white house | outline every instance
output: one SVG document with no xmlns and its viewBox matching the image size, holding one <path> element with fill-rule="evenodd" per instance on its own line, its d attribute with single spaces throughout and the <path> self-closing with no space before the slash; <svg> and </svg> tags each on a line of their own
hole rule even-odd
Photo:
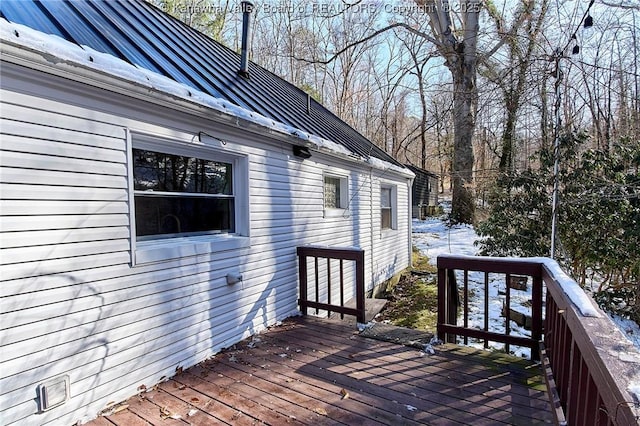
<svg viewBox="0 0 640 426">
<path fill-rule="evenodd" d="M 1 1 L 0 6 L 1 87 L 0 254 L 0 420 L 2 424 L 70 424 L 95 417 L 109 402 L 123 400 L 154 384 L 287 317 L 299 313 L 296 247 L 307 245 L 354 246 L 365 250 L 365 280 L 369 290 L 403 270 L 410 264 L 410 214 L 412 173 L 294 86 L 250 62 L 240 74 L 241 57 L 142 1 Z"/>
</svg>

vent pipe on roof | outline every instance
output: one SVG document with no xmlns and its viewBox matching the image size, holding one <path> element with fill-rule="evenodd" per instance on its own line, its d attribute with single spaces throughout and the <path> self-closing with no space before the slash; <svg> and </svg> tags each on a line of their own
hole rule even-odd
<svg viewBox="0 0 640 426">
<path fill-rule="evenodd" d="M 249 79 L 249 60 L 248 58 L 250 49 L 251 29 L 251 16 L 254 6 L 250 1 L 242 1 L 241 4 L 243 15 L 241 49 L 241 61 L 239 75 L 245 78 Z"/>
</svg>

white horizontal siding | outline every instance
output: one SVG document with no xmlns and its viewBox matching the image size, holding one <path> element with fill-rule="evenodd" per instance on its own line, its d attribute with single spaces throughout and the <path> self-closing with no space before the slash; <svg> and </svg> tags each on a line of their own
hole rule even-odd
<svg viewBox="0 0 640 426">
<path fill-rule="evenodd" d="M 102 162 L 121 164 L 126 162 L 124 147 L 120 147 L 120 150 L 102 148 L 94 145 L 88 146 L 71 144 L 64 141 L 57 141 L 49 139 L 38 139 L 15 135 L 10 135 L 4 134 L 3 137 L 2 147 L 5 152 L 27 153 L 64 158 L 85 159 L 91 160 L 98 159 Z M 91 135 L 92 142 L 96 139 L 96 135 Z M 6 120 L 0 124 L 6 123 Z"/>
<path fill-rule="evenodd" d="M 34 246 L 42 246 L 80 242 L 102 241 L 120 239 L 128 239 L 130 235 L 129 228 L 122 226 L 116 227 L 104 227 L 80 229 L 71 232 L 67 229 L 59 230 L 24 231 L 20 232 L 6 232 L 1 236 L 0 245 L 4 248 L 22 248 Z M 17 218 L 18 221 L 24 218 Z"/>
<path fill-rule="evenodd" d="M 69 131 L 76 134 L 76 138 L 81 139 L 83 134 L 89 141 L 92 136 L 102 136 L 121 140 L 119 146 L 124 148 L 125 129 L 120 126 L 115 126 L 111 123 L 101 121 L 95 114 L 93 118 L 89 118 L 81 108 L 70 108 L 55 101 L 47 101 L 40 97 L 34 104 L 34 98 L 30 95 L 26 95 L 11 91 L 10 97 L 3 97 L 2 112 L 3 119 L 15 121 L 16 125 L 6 131 L 3 125 L 3 133 L 16 134 L 23 136 L 32 136 L 37 129 L 41 129 L 43 133 L 42 139 L 50 140 L 48 127 L 54 129 L 52 135 L 58 135 L 58 129 Z M 67 109 L 56 109 L 61 106 Z"/>
<path fill-rule="evenodd" d="M 118 240 L 104 240 L 74 243 L 61 243 L 50 245 L 12 248 L 0 250 L 0 264 L 5 265 L 15 263 L 38 262 L 42 259 L 58 259 L 117 252 L 123 252 L 128 250 L 130 246 L 128 239 L 122 239 Z"/>
<path fill-rule="evenodd" d="M 1 170 L 2 183 L 8 183 L 42 185 L 48 187 L 53 186 L 52 190 L 56 190 L 58 186 L 62 186 L 70 188 L 92 188 L 96 189 L 107 188 L 127 188 L 127 176 L 121 176 L 101 175 L 89 173 L 60 172 L 53 170 L 46 170 L 13 168 L 10 164 Z"/>
<path fill-rule="evenodd" d="M 368 168 L 354 168 L 318 153 L 304 161 L 290 155 L 290 150 L 236 129 L 223 128 L 207 120 L 154 109 L 145 104 L 117 103 L 97 97 L 88 102 L 86 88 L 74 90 L 65 80 L 59 91 L 53 85 L 46 99 L 11 90 L 21 85 L 9 80 L 2 94 L 1 218 L 0 340 L 4 364 L 0 374 L 0 416 L 5 423 L 71 424 L 83 416 L 92 416 L 109 401 L 127 398 L 143 383 L 149 386 L 174 373 L 177 366 L 187 367 L 291 314 L 297 309 L 298 285 L 296 247 L 307 244 L 358 246 L 365 250 L 367 286 L 371 286 L 389 262 L 380 246 L 380 232 L 371 229 L 376 222 L 372 190 L 378 182 Z M 126 162 L 127 130 L 190 143 L 200 130 L 215 133 L 249 159 L 250 247 L 216 252 L 131 267 L 128 168 Z M 70 375 L 72 399 L 57 409 L 35 416 L 36 406 L 33 397 L 36 384 L 64 373 Z M 323 217 L 323 172 L 349 177 L 349 208 L 345 217 Z M 227 273 L 241 273 L 244 281 L 230 286 L 225 283 Z M 353 266 L 345 261 L 345 279 L 353 281 Z M 396 250 L 407 243 L 401 236 L 389 242 Z M 332 265 L 332 282 L 337 285 L 337 266 Z"/>
<path fill-rule="evenodd" d="M 98 282 L 77 284 L 72 282 L 67 286 L 46 291 L 42 290 L 31 296 L 27 303 L 21 295 L 8 296 L 2 299 L 2 311 L 6 313 L 20 311 L 20 315 L 13 315 L 2 322 L 1 329 L 8 329 L 25 324 L 32 324 L 40 320 L 57 317 L 52 324 L 56 324 L 56 329 L 64 328 L 66 319 L 72 314 L 81 314 L 91 308 L 109 308 L 115 315 L 136 309 L 136 303 L 146 300 L 150 305 L 155 301 L 161 303 L 168 298 L 174 299 L 198 293 L 221 292 L 214 297 L 221 297 L 227 295 L 234 297 L 238 296 L 238 286 L 227 286 L 225 276 L 220 272 L 204 270 L 197 265 L 187 268 L 183 268 L 180 272 L 173 270 L 155 274 L 141 274 Z M 288 251 L 275 258 L 265 258 L 252 262 L 252 268 L 243 272 L 245 282 L 267 277 L 271 281 L 282 274 L 295 275 L 295 252 Z M 10 330 L 3 335 L 3 344 L 30 338 L 27 328 L 19 330 Z M 230 258 L 226 263 L 230 267 L 238 262 Z M 127 304 L 120 303 L 124 297 L 128 300 Z M 34 332 L 38 332 L 38 328 L 34 326 Z M 97 293 L 100 297 L 94 298 Z"/>
<path fill-rule="evenodd" d="M 0 201 L 0 210 L 4 216 L 39 216 L 62 215 L 88 215 L 111 214 L 127 214 L 129 210 L 127 202 L 115 201 L 82 201 L 78 200 L 70 201 L 57 200 L 53 201 L 47 200 L 10 200 L 4 199 Z"/>
<path fill-rule="evenodd" d="M 129 226 L 128 216 L 121 214 L 87 214 L 75 215 L 71 214 L 67 215 L 41 215 L 21 216 L 3 216 L 1 220 L 2 228 L 3 232 L 27 232 L 39 230 L 85 229 L 101 227 Z"/>
<path fill-rule="evenodd" d="M 116 157 L 108 161 L 120 161 L 124 160 L 118 157 L 118 152 L 123 153 L 125 149 L 124 135 L 122 128 L 114 127 L 110 125 L 102 127 L 102 135 L 97 125 L 92 125 L 88 132 L 83 132 L 84 127 L 78 127 L 71 124 L 70 130 L 59 127 L 59 122 L 38 121 L 37 114 L 32 109 L 13 104 L 3 107 L 3 116 L 0 120 L 3 134 L 3 149 L 24 152 L 45 152 L 55 155 L 67 156 L 75 149 L 87 147 L 108 155 L 107 160 L 113 156 Z M 11 115 L 18 116 L 24 114 L 29 118 L 27 127 L 23 116 L 20 121 L 9 119 Z M 31 140 L 34 151 L 26 150 L 20 143 L 29 143 Z M 93 159 L 97 157 L 86 151 L 82 151 L 85 156 L 77 156 L 81 158 Z M 35 145 L 35 140 L 44 140 L 48 143 L 42 146 Z M 14 145 L 8 143 L 9 140 L 18 140 L 22 141 Z M 15 114 L 8 113 L 17 109 Z"/>
<path fill-rule="evenodd" d="M 126 175 L 126 164 L 104 163 L 98 160 L 93 160 L 58 157 L 52 157 L 45 154 L 38 154 L 4 151 L 0 159 L 0 166 L 26 169 L 41 170 L 43 166 L 49 171 L 59 171 L 74 172 L 82 174 L 96 174 L 122 176 Z"/>
<path fill-rule="evenodd" d="M 43 260 L 35 262 L 20 263 L 2 266 L 2 280 L 11 280 L 29 277 L 37 278 L 38 281 L 47 281 L 42 277 L 54 274 L 67 274 L 67 281 L 74 277 L 78 271 L 106 266 L 126 264 L 130 262 L 130 253 L 126 252 L 113 253 L 81 256 L 81 257 L 48 260 Z M 46 283 L 38 284 L 44 287 L 49 286 Z"/>
<path fill-rule="evenodd" d="M 8 183 L 3 185 L 2 198 L 16 200 L 51 200 L 74 201 L 81 201 L 85 202 L 94 201 L 117 201 L 128 202 L 128 196 L 126 189 L 103 188 L 89 187 L 75 187 L 59 185 L 53 187 L 52 184 L 46 185 L 12 184 Z"/>
</svg>

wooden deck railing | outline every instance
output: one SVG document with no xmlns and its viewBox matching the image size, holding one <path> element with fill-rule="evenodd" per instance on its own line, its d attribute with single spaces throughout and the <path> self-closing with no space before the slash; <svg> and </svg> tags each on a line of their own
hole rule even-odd
<svg viewBox="0 0 640 426">
<path fill-rule="evenodd" d="M 471 257 L 438 256 L 438 334 L 441 339 L 451 342 L 454 335 L 462 336 L 466 345 L 469 338 L 475 338 L 483 340 L 486 348 L 490 341 L 504 343 L 507 352 L 511 345 L 527 347 L 532 349 L 532 358 L 536 361 L 539 357 L 539 345 L 542 335 L 542 282 L 539 265 L 524 261 L 509 261 L 489 258 Z M 512 335 L 510 326 L 511 304 L 511 286 L 505 285 L 505 333 L 497 333 L 489 330 L 489 273 L 496 273 L 505 274 L 506 282 L 510 281 L 511 275 L 528 276 L 533 277 L 532 295 L 531 338 Z M 485 315 L 482 329 L 468 327 L 469 271 L 474 271 L 483 273 L 484 286 L 483 293 Z M 455 303 L 459 293 L 457 287 L 454 270 L 463 270 L 462 307 L 462 326 L 457 325 L 458 310 L 459 306 Z"/>
<path fill-rule="evenodd" d="M 353 248 L 323 247 L 312 246 L 297 247 L 297 254 L 299 258 L 299 304 L 302 314 L 306 315 L 309 308 L 315 308 L 317 313 L 321 310 L 340 313 L 342 318 L 346 315 L 354 315 L 359 323 L 365 323 L 365 289 L 364 260 L 364 250 Z M 331 266 L 332 260 L 339 260 L 339 304 L 332 303 L 332 297 Z M 355 282 L 345 283 L 344 261 L 350 261 L 355 262 Z M 309 283 L 308 258 L 313 258 L 314 296 L 311 300 L 308 294 Z M 356 308 L 345 307 L 345 292 L 353 293 L 353 285 L 355 287 Z M 326 273 L 320 274 L 319 259 L 326 259 Z M 325 302 L 321 302 L 321 295 L 326 295 Z M 327 279 L 321 281 L 321 275 Z"/>
<path fill-rule="evenodd" d="M 629 342 L 611 320 L 582 293 L 577 294 L 590 305 L 586 308 L 576 305 L 567 294 L 566 278 L 559 278 L 558 273 L 562 274 L 554 261 L 542 259 L 511 259 L 444 255 L 438 257 L 438 334 L 440 339 L 449 341 L 456 336 L 462 336 L 465 343 L 471 338 L 498 342 L 517 345 L 532 348 L 532 358 L 540 359 L 541 342 L 546 347 L 542 355 L 543 366 L 546 360 L 545 374 L 549 376 L 550 394 L 557 394 L 556 420 L 558 424 L 583 425 L 637 425 L 640 420 L 640 406 L 629 390 L 634 381 L 640 381 L 640 351 Z M 510 286 L 505 284 L 505 333 L 490 332 L 488 325 L 489 273 L 505 274 L 505 283 L 509 283 L 511 274 L 533 277 L 531 338 L 512 336 L 510 330 Z M 485 320 L 482 329 L 469 327 L 468 320 L 469 274 L 474 270 L 484 275 Z M 462 290 L 457 287 L 455 270 L 462 271 Z M 458 312 L 462 309 L 462 325 L 458 326 Z M 596 315 L 586 316 L 584 310 L 594 311 Z M 581 291 L 576 285 L 572 285 L 571 292 Z M 542 314 L 543 300 L 546 305 L 544 319 Z M 455 303 L 462 298 L 462 303 Z"/>
</svg>

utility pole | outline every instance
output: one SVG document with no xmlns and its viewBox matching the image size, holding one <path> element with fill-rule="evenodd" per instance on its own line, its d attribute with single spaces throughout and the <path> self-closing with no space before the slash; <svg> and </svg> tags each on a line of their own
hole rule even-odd
<svg viewBox="0 0 640 426">
<path fill-rule="evenodd" d="M 555 96 L 554 111 L 555 115 L 554 144 L 554 159 L 553 178 L 554 180 L 552 196 L 552 213 L 551 236 L 551 244 L 550 257 L 555 260 L 557 227 L 559 180 L 559 153 L 560 139 L 561 117 L 560 111 L 561 109 L 561 83 L 562 79 L 561 60 L 563 57 L 563 50 L 557 49 L 555 53 L 555 62 L 556 66 L 555 73 Z"/>
</svg>

